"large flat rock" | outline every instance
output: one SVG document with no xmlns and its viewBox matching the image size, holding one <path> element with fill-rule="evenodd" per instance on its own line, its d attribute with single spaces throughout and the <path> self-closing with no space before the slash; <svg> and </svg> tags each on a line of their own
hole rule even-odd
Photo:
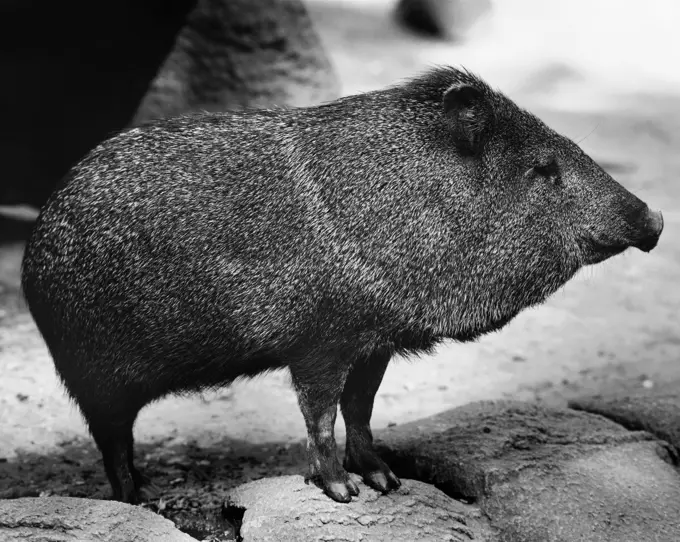
<svg viewBox="0 0 680 542">
<path fill-rule="evenodd" d="M 582 411 L 599 414 L 620 424 L 632 430 L 645 430 L 670 444 L 676 451 L 680 451 L 680 380 L 653 385 L 651 388 L 639 388 L 632 390 L 619 389 L 605 390 L 598 394 L 574 399 L 569 403 L 570 407 Z"/>
<path fill-rule="evenodd" d="M 0 541 L 5 542 L 186 542 L 195 542 L 194 538 L 178 530 L 172 522 L 144 508 L 116 502 L 64 497 L 44 497 L 0 500 Z"/>
<path fill-rule="evenodd" d="M 437 485 L 448 493 L 475 501 L 489 518 L 502 542 L 590 541 L 635 542 L 680 540 L 680 477 L 671 463 L 667 444 L 642 431 L 631 431 L 601 416 L 565 409 L 550 409 L 531 404 L 508 402 L 478 402 L 415 422 L 388 429 L 377 434 L 377 448 L 398 476 L 417 479 Z"/>
<path fill-rule="evenodd" d="M 269 542 L 292 541 L 298 542 L 325 541 L 417 542 L 424 541 L 472 542 L 497 540 L 477 507 L 454 500 L 430 485 L 411 480 L 403 480 L 403 486 L 396 492 L 384 496 L 360 483 L 360 495 L 348 504 L 337 503 L 328 498 L 315 485 L 306 485 L 301 476 L 284 476 L 250 482 L 233 490 L 226 504 L 228 513 L 238 516 L 243 515 L 240 533 L 244 542 Z"/>
</svg>

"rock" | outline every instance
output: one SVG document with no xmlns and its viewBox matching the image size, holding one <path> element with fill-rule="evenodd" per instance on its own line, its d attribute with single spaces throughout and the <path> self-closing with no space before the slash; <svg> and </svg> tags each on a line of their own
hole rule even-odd
<svg viewBox="0 0 680 542">
<path fill-rule="evenodd" d="M 526 468 L 546 462 L 556 462 L 566 455 L 582 454 L 608 444 L 615 445 L 653 440 L 652 436 L 643 432 L 629 432 L 617 424 L 606 419 L 564 409 L 544 409 L 537 405 L 518 402 L 490 402 L 482 401 L 447 411 L 431 417 L 376 432 L 376 448 L 393 468 L 397 467 L 404 476 L 433 483 L 447 492 L 468 499 L 480 498 L 497 483 L 513 477 Z"/>
<path fill-rule="evenodd" d="M 0 203 L 6 205 L 27 204 L 40 208 L 57 182 L 85 153 L 113 132 L 122 129 L 132 116 L 150 83 L 170 51 L 194 0 L 127 0 L 104 4 L 81 0 L 56 3 L 51 0 L 33 0 L 29 2 L 2 2 L 0 19 L 1 35 L 12 38 L 2 49 L 5 82 L 0 88 L 0 102 L 7 105 L 2 111 L 3 131 L 13 136 L 0 149 L 0 160 L 3 165 L 3 181 L 0 185 Z"/>
<path fill-rule="evenodd" d="M 313 28 L 312 22 L 301 0 L 198 0 L 196 7 L 188 16 L 172 50 L 150 87 L 132 121 L 133 126 L 151 119 L 172 116 L 198 110 L 221 111 L 236 109 L 278 106 L 306 106 L 337 98 L 340 94 L 340 82 L 324 51 L 321 41 Z"/>
<path fill-rule="evenodd" d="M 361 495 L 348 504 L 340 504 L 328 498 L 314 484 L 306 485 L 300 475 L 264 479 L 242 485 L 231 492 L 226 504 L 227 514 L 242 519 L 240 534 L 244 542 L 277 542 L 287 540 L 304 541 L 345 541 L 398 542 L 437 541 L 462 542 L 495 540 L 485 520 L 476 506 L 462 503 L 450 498 L 430 485 L 411 480 L 402 480 L 403 484 L 398 491 L 385 496 L 359 483 Z"/>
<path fill-rule="evenodd" d="M 195 542 L 195 539 L 175 528 L 172 522 L 146 509 L 117 502 L 64 497 L 44 497 L 0 500 L 0 540 L 7 542 L 19 541 L 24 542 L 38 541 L 43 542 L 155 542 Z"/>
<path fill-rule="evenodd" d="M 0 205 L 27 204 L 40 209 L 58 181 L 92 148 L 118 130 L 155 118 L 205 109 L 214 111 L 246 106 L 303 105 L 338 97 L 341 87 L 301 0 L 127 0 L 105 4 L 83 0 L 56 3 L 51 0 L 5 1 L 0 18 L 1 34 L 9 40 L 3 50 L 3 83 L 0 87 L 0 103 L 12 104 L 2 112 L 3 131 L 12 135 L 0 148 L 4 179 L 0 185 Z"/>
<path fill-rule="evenodd" d="M 451 40 L 457 40 L 463 37 L 472 25 L 482 16 L 491 9 L 491 0 L 399 0 L 395 10 L 397 21 L 408 29 L 418 33 Z"/>
<path fill-rule="evenodd" d="M 636 541 L 680 540 L 680 476 L 667 459 L 666 445 L 644 431 L 632 431 L 600 416 L 564 409 L 543 408 L 537 405 L 512 402 L 480 402 L 445 412 L 433 417 L 376 432 L 376 448 L 398 476 L 417 479 L 436 485 L 447 493 L 475 501 L 489 518 L 502 542 Z"/>
<path fill-rule="evenodd" d="M 658 386 L 649 387 L 633 390 L 614 390 L 596 395 L 571 400 L 569 406 L 574 409 L 601 415 L 622 425 L 630 430 L 644 430 L 669 443 L 680 456 L 680 381 L 662 383 Z"/>
</svg>

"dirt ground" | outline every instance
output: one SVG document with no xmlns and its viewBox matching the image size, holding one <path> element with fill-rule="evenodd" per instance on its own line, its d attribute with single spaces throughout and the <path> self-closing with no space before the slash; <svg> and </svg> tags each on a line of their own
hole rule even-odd
<svg viewBox="0 0 680 542">
<path fill-rule="evenodd" d="M 559 109 L 549 104 L 559 84 L 574 83 L 571 70 L 556 64 L 535 69 L 528 84 L 501 89 L 562 133 L 573 138 L 623 184 L 665 215 L 666 227 L 658 248 L 650 254 L 632 251 L 582 273 L 541 307 L 524 312 L 502 331 L 467 345 L 450 344 L 413 362 L 398 360 L 389 367 L 375 404 L 373 427 L 403 423 L 479 399 L 512 398 L 562 404 L 570 397 L 605 387 L 647 387 L 680 375 L 679 289 L 675 285 L 680 275 L 680 246 L 677 242 L 680 216 L 680 98 L 653 91 L 623 95 L 599 112 L 588 106 Z M 159 486 L 159 492 L 148 505 L 177 520 L 189 533 L 196 518 L 205 516 L 219 528 L 228 528 L 218 510 L 225 490 L 242 481 L 275 474 L 302 472 L 304 425 L 285 372 L 238 383 L 220 392 L 189 398 L 167 398 L 143 410 L 135 429 L 139 463 Z M 23 242 L 14 240 L 0 246 L 0 497 L 45 493 L 105 498 L 109 492 L 99 458 L 76 409 L 66 398 L 55 374 L 47 351 L 20 299 L 18 274 Z M 346 94 L 392 83 L 447 57 L 456 65 L 456 45 L 436 43 L 409 35 L 393 27 L 383 9 L 357 14 L 349 3 L 337 8 L 317 0 L 310 4 L 320 32 L 344 84 Z M 21 238 L 29 226 L 0 219 L 2 239 Z M 345 432 L 340 419 L 336 430 L 341 443 Z M 480 72 L 494 84 L 493 73 Z"/>
</svg>

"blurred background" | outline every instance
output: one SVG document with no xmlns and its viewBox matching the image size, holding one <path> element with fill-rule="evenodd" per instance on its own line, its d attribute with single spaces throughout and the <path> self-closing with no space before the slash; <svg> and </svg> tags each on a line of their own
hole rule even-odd
<svg viewBox="0 0 680 542">
<path fill-rule="evenodd" d="M 307 4 L 318 25 L 321 36 L 330 46 L 329 51 L 339 63 L 346 91 L 350 92 L 381 84 L 432 64 L 459 64 L 479 73 L 517 100 L 530 104 L 581 110 L 601 110 L 616 106 L 631 95 L 668 94 L 675 96 L 680 90 L 680 70 L 677 65 L 680 48 L 680 36 L 673 28 L 680 14 L 680 5 L 670 0 L 653 0 L 643 3 L 617 2 L 613 0 L 554 0 L 548 3 L 537 0 L 433 0 L 429 2 L 441 15 L 441 28 L 452 41 L 404 39 L 400 32 L 389 30 L 390 20 L 384 16 L 397 3 L 392 0 L 340 0 L 333 2 L 310 0 Z M 336 48 L 344 36 L 348 50 L 341 54 Z M 358 49 L 364 50 L 364 62 L 356 64 Z M 363 69 L 374 75 L 369 79 Z M 387 43 L 390 49 L 380 51 Z"/>
<path fill-rule="evenodd" d="M 438 64 L 464 65 L 573 140 L 630 190 L 664 213 L 666 228 L 658 247 L 653 253 L 630 252 L 582 273 L 541 307 L 526 311 L 502 331 L 467 345 L 449 344 L 413 362 L 398 360 L 390 366 L 377 399 L 373 419 L 374 428 L 416 419 L 478 399 L 512 398 L 562 404 L 570 397 L 592 390 L 657 386 L 680 377 L 680 330 L 678 326 L 680 259 L 678 228 L 680 156 L 680 34 L 676 31 L 680 5 L 669 0 L 618 2 L 611 0 L 430 0 L 436 23 L 402 24 L 395 0 L 305 0 L 305 5 L 338 84 L 313 80 L 326 67 L 321 61 L 307 71 L 318 92 L 309 94 L 300 86 L 287 97 L 294 103 L 296 91 L 309 101 L 380 88 Z M 123 33 L 119 52 L 129 55 L 113 67 L 97 58 L 96 49 L 76 41 L 59 57 L 52 42 L 32 47 L 30 37 L 3 37 L 2 59 L 13 78 L 4 80 L 2 138 L 6 167 L 2 177 L 0 272 L 0 457 L 13 461 L 28 454 L 59 454 L 65 444 L 87 439 L 85 427 L 56 379 L 49 355 L 22 303 L 19 288 L 19 267 L 23 244 L 42 196 L 27 188 L 44 171 L 58 171 L 77 155 L 47 168 L 49 156 L 65 157 L 64 143 L 78 136 L 80 147 L 67 152 L 82 153 L 110 131 L 123 128 L 138 113 L 137 104 L 148 85 L 140 87 L 139 96 L 126 97 L 127 109 L 116 110 L 132 83 L 126 68 L 140 63 L 152 46 L 133 32 Z M 205 447 L 230 439 L 256 444 L 297 442 L 305 436 L 304 425 L 286 374 L 280 373 L 236 384 L 228 389 L 194 398 L 168 398 L 144 410 L 135 429 L 138 442 L 193 443 Z M 3 25 L 21 9 L 27 20 L 37 17 L 34 3 L 4 2 Z M 183 25 L 182 13 L 164 23 L 172 36 Z M 75 12 L 63 23 L 76 32 L 84 32 Z M 83 136 L 95 120 L 107 118 L 90 138 Z M 156 24 L 151 10 L 139 27 L 147 30 Z M 168 50 L 146 55 L 158 65 Z M 55 71 L 55 63 L 68 57 L 69 67 Z M 300 42 L 306 52 L 317 43 L 311 38 Z M 21 81 L 31 81 L 30 104 Z M 337 435 L 343 440 L 342 420 L 338 420 Z M 170 78 L 165 90 L 179 88 Z M 19 180 L 31 168 L 35 176 Z M 122 34 L 113 27 L 111 40 Z"/>
</svg>

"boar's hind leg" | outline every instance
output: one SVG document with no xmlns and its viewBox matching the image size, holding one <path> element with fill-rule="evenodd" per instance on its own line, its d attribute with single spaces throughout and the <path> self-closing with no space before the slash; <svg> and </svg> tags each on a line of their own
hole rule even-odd
<svg viewBox="0 0 680 542">
<path fill-rule="evenodd" d="M 365 484 L 381 492 L 387 492 L 400 487 L 401 482 L 378 456 L 373 448 L 373 438 L 370 425 L 375 396 L 381 383 L 391 356 L 389 352 L 378 350 L 368 358 L 355 363 L 348 375 L 341 398 L 341 408 L 346 427 L 347 436 L 344 466 L 347 471 L 361 475 Z"/>
<path fill-rule="evenodd" d="M 305 482 L 311 481 L 323 490 L 333 500 L 346 503 L 351 501 L 351 496 L 359 495 L 359 489 L 338 461 L 334 429 L 338 405 L 350 364 L 348 360 L 336 355 L 311 360 L 308 358 L 289 365 L 293 383 L 297 392 L 298 402 L 306 424 L 308 436 L 307 446 L 309 469 Z"/>
<path fill-rule="evenodd" d="M 131 504 L 137 504 L 140 499 L 140 488 L 144 479 L 134 466 L 133 461 L 133 425 L 139 409 L 135 408 L 130 408 L 128 403 L 122 412 L 115 409 L 103 409 L 101 404 L 94 408 L 81 405 L 81 409 L 87 421 L 91 433 L 102 455 L 105 470 L 113 492 L 113 499 L 119 501 Z"/>
</svg>

